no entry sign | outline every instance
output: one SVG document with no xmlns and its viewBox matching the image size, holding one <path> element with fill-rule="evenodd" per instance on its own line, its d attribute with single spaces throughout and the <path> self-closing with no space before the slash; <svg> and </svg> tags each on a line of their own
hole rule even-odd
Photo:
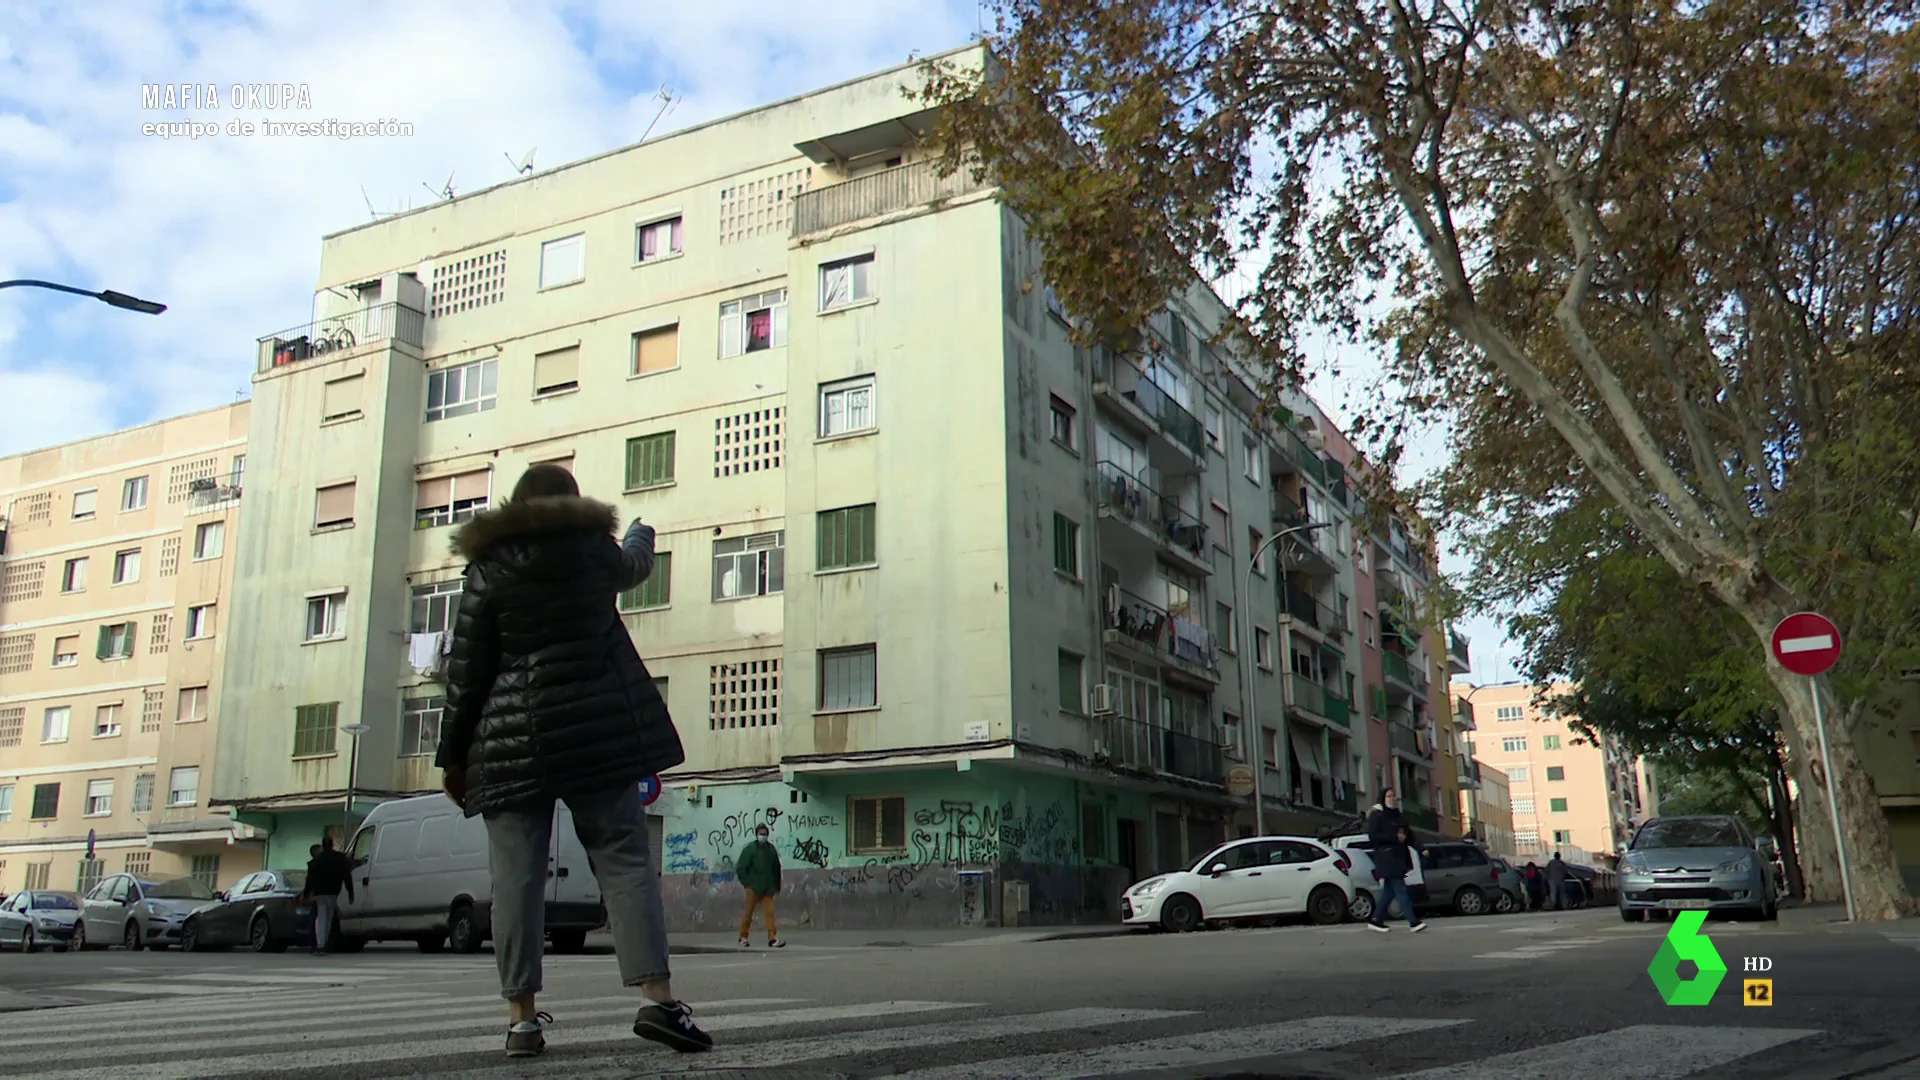
<svg viewBox="0 0 1920 1080">
<path fill-rule="evenodd" d="M 643 801 L 643 805 L 652 805 L 661 795 L 661 785 L 657 776 L 644 778 L 640 784 L 640 791 Z"/>
<path fill-rule="evenodd" d="M 1772 634 L 1771 650 L 1774 657 L 1788 672 L 1811 677 L 1825 673 L 1836 664 L 1841 654 L 1842 644 L 1838 627 L 1825 616 L 1810 612 L 1801 612 L 1787 616 L 1776 627 Z"/>
</svg>

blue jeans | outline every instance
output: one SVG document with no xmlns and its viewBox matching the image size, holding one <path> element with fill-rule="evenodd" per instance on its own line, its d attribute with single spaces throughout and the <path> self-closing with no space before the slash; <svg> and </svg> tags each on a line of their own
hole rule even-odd
<svg viewBox="0 0 1920 1080">
<path fill-rule="evenodd" d="M 1403 875 L 1382 875 L 1380 882 L 1380 894 L 1377 898 L 1372 921 L 1378 925 L 1384 925 L 1390 903 L 1397 900 L 1410 926 L 1418 925 L 1419 921 L 1409 888 Z"/>
</svg>

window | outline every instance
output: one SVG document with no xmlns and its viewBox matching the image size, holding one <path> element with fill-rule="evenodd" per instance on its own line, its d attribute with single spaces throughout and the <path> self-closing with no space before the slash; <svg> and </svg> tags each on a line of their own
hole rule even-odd
<svg viewBox="0 0 1920 1080">
<path fill-rule="evenodd" d="M 850 847 L 853 854 L 904 850 L 906 846 L 906 798 L 901 796 L 852 797 L 850 818 L 851 826 Z"/>
<path fill-rule="evenodd" d="M 1261 462 L 1261 447 L 1257 442 L 1249 441 L 1243 441 L 1243 472 L 1246 478 L 1258 485 L 1262 483 Z"/>
<path fill-rule="evenodd" d="M 534 392 L 536 396 L 555 394 L 577 389 L 579 385 L 579 363 L 580 351 L 577 345 L 534 355 Z"/>
<path fill-rule="evenodd" d="M 1561 750 L 1561 737 L 1558 735 L 1545 735 L 1542 739 L 1542 750 Z"/>
<path fill-rule="evenodd" d="M 115 553 L 114 558 L 112 584 L 119 585 L 133 583 L 139 580 L 140 573 L 141 553 L 138 548 Z"/>
<path fill-rule="evenodd" d="M 829 712 L 872 708 L 877 706 L 877 647 L 871 644 L 849 648 L 820 651 L 820 674 L 819 710 Z"/>
<path fill-rule="evenodd" d="M 1514 705 L 1498 706 L 1495 711 L 1496 720 L 1500 722 L 1512 722 L 1524 719 L 1525 711 L 1524 706 Z"/>
<path fill-rule="evenodd" d="M 124 861 L 124 873 L 145 877 L 150 873 L 151 863 L 151 852 L 147 851 L 127 852 Z"/>
<path fill-rule="evenodd" d="M 713 541 L 713 600 L 719 601 L 783 593 L 784 583 L 784 531 Z"/>
<path fill-rule="evenodd" d="M 189 607 L 186 614 L 186 628 L 184 639 L 189 641 L 208 638 L 215 634 L 215 605 L 208 604 Z M 127 624 L 129 641 L 129 656 L 131 651 L 131 624 Z"/>
<path fill-rule="evenodd" d="M 409 700 L 404 703 L 400 738 L 399 757 L 430 757 L 436 753 L 445 702 L 444 697 L 434 696 Z"/>
<path fill-rule="evenodd" d="M 204 721 L 208 718 L 209 698 L 209 687 L 205 686 L 180 688 L 177 700 L 176 723 L 190 723 Z"/>
<path fill-rule="evenodd" d="M 68 739 L 71 714 L 71 709 L 68 705 L 45 708 L 43 715 L 42 743 L 55 743 L 64 742 Z"/>
<path fill-rule="evenodd" d="M 1572 830 L 1554 830 L 1552 834 L 1553 838 L 1553 842 L 1556 846 L 1561 845 L 1571 845 L 1573 840 Z"/>
<path fill-rule="evenodd" d="M 1374 617 L 1371 613 L 1363 613 L 1362 618 L 1363 642 L 1370 647 L 1375 644 Z"/>
<path fill-rule="evenodd" d="M 636 332 L 631 337 L 631 375 L 637 376 L 675 369 L 678 365 L 678 329 L 676 325 Z"/>
<path fill-rule="evenodd" d="M 87 782 L 84 816 L 90 817 L 105 816 L 111 814 L 113 785 L 113 779 L 94 779 Z"/>
<path fill-rule="evenodd" d="M 779 289 L 721 304 L 720 312 L 720 345 L 722 358 L 784 346 L 787 338 L 787 290 Z"/>
<path fill-rule="evenodd" d="M 14 790 L 14 784 L 0 785 L 0 823 L 10 822 L 13 808 Z"/>
<path fill-rule="evenodd" d="M 1267 560 L 1269 552 L 1262 549 L 1264 537 L 1260 530 L 1250 527 L 1248 531 L 1249 541 L 1249 554 L 1253 571 L 1257 574 L 1264 576 L 1267 570 Z"/>
<path fill-rule="evenodd" d="M 451 630 L 464 587 L 463 578 L 447 581 L 414 586 L 411 591 L 410 633 L 443 633 Z"/>
<path fill-rule="evenodd" d="M 191 856 L 189 876 L 209 890 L 217 888 L 221 856 L 216 854 Z"/>
<path fill-rule="evenodd" d="M 584 280 L 585 237 L 582 233 L 542 243 L 540 254 L 540 290 L 554 288 Z"/>
<path fill-rule="evenodd" d="M 330 755 L 337 752 L 337 722 L 339 703 L 328 703 L 296 706 L 293 758 Z"/>
<path fill-rule="evenodd" d="M 30 818 L 34 820 L 45 820 L 57 817 L 60 788 L 60 783 L 34 784 Z"/>
<path fill-rule="evenodd" d="M 425 421 L 429 422 L 452 418 L 494 409 L 497 396 L 497 359 L 488 359 L 430 373 L 428 377 L 425 414 Z"/>
<path fill-rule="evenodd" d="M 1568 799 L 1564 798 L 1550 798 L 1549 803 L 1550 812 L 1561 813 L 1567 812 L 1568 806 Z"/>
<path fill-rule="evenodd" d="M 220 559 L 224 551 L 224 521 L 214 521 L 200 524 L 196 528 L 193 559 L 198 560 Z M 352 520 L 351 494 L 351 489 L 348 494 L 347 520 Z"/>
<path fill-rule="evenodd" d="M 99 884 L 104 874 L 104 861 L 97 858 L 83 856 L 78 865 L 76 875 L 76 890 L 84 894 L 90 892 Z"/>
<path fill-rule="evenodd" d="M 53 667 L 74 667 L 78 664 L 79 635 L 56 637 L 53 652 Z"/>
<path fill-rule="evenodd" d="M 305 640 L 309 642 L 338 639 L 345 636 L 346 592 L 340 592 L 307 598 Z"/>
<path fill-rule="evenodd" d="M 1205 436 L 1208 447 L 1217 453 L 1223 452 L 1222 440 L 1223 420 L 1223 414 L 1217 409 L 1209 405 L 1204 408 L 1204 428 Z"/>
<path fill-rule="evenodd" d="M 824 571 L 873 566 L 877 561 L 876 519 L 877 515 L 875 503 L 819 512 L 817 516 L 817 569 Z"/>
<path fill-rule="evenodd" d="M 1057 443 L 1069 449 L 1075 449 L 1077 445 L 1075 428 L 1076 409 L 1054 394 L 1050 399 L 1051 438 Z"/>
<path fill-rule="evenodd" d="M 72 507 L 72 518 L 76 520 L 92 519 L 97 511 L 98 491 L 94 487 L 74 492 Z"/>
<path fill-rule="evenodd" d="M 641 263 L 658 260 L 682 253 L 683 232 L 682 219 L 679 215 L 671 218 L 639 225 L 636 229 L 636 250 L 635 261 Z"/>
<path fill-rule="evenodd" d="M 1505 769 L 1511 783 L 1525 783 L 1529 782 L 1530 769 L 1526 766 L 1515 766 Z"/>
<path fill-rule="evenodd" d="M 1076 579 L 1080 578 L 1080 526 L 1059 513 L 1054 513 L 1052 529 L 1053 551 L 1053 567 L 1059 572 Z"/>
<path fill-rule="evenodd" d="M 135 624 L 131 622 L 103 625 L 98 628 L 96 647 L 96 659 L 103 661 L 125 659 L 132 656 L 134 650 Z"/>
<path fill-rule="evenodd" d="M 483 469 L 447 476 L 419 480 L 416 485 L 416 506 L 415 529 L 425 529 L 457 524 L 467 521 L 490 504 L 491 470 Z"/>
<path fill-rule="evenodd" d="M 1546 769 L 1546 780 L 1549 782 L 1559 782 L 1565 780 L 1565 771 L 1563 766 L 1548 766 Z"/>
<path fill-rule="evenodd" d="M 672 553 L 656 551 L 651 572 L 647 579 L 638 586 L 620 593 L 618 609 L 624 612 L 667 607 L 671 602 Z"/>
<path fill-rule="evenodd" d="M 819 435 L 824 438 L 839 436 L 874 430 L 877 425 L 874 403 L 874 380 L 871 376 L 822 385 L 820 392 L 820 415 Z"/>
<path fill-rule="evenodd" d="M 872 273 L 874 262 L 872 253 L 826 264 L 820 267 L 820 311 L 827 311 L 872 299 L 873 295 Z"/>
<path fill-rule="evenodd" d="M 1233 608 L 1227 604 L 1217 602 L 1215 608 L 1215 624 L 1214 631 L 1222 649 L 1228 653 L 1236 652 L 1238 647 L 1237 628 Z"/>
<path fill-rule="evenodd" d="M 318 488 L 316 494 L 314 526 L 321 529 L 350 526 L 354 523 L 357 486 L 355 481 Z"/>
<path fill-rule="evenodd" d="M 1208 508 L 1208 524 L 1213 543 L 1218 548 L 1231 554 L 1231 521 L 1229 512 L 1226 507 L 1210 502 Z"/>
<path fill-rule="evenodd" d="M 148 477 L 140 476 L 127 479 L 123 483 L 121 506 L 123 512 L 137 511 L 146 508 L 148 493 Z"/>
<path fill-rule="evenodd" d="M 1535 799 L 1529 795 L 1528 797 L 1516 797 L 1512 799 L 1511 811 L 1516 814 L 1535 814 Z"/>
<path fill-rule="evenodd" d="M 27 863 L 25 885 L 25 889 L 45 889 L 49 887 L 51 867 L 51 861 L 36 863 Z"/>
<path fill-rule="evenodd" d="M 1256 627 L 1254 633 L 1256 662 L 1260 668 L 1271 671 L 1273 667 L 1272 646 L 1272 640 L 1271 633 L 1263 627 Z"/>
<path fill-rule="evenodd" d="M 1521 737 L 1506 737 L 1502 739 L 1501 745 L 1504 752 L 1524 752 L 1527 748 L 1527 737 Z"/>
<path fill-rule="evenodd" d="M 66 593 L 85 591 L 87 580 L 88 559 L 83 557 L 66 560 L 63 569 L 61 592 Z"/>
<path fill-rule="evenodd" d="M 628 439 L 626 443 L 625 472 L 625 489 L 630 491 L 662 486 L 673 483 L 676 475 L 676 432 L 670 431 Z"/>
<path fill-rule="evenodd" d="M 1263 727 L 1261 745 L 1261 760 L 1269 767 L 1278 768 L 1280 764 L 1280 749 L 1278 731 L 1275 727 Z"/>
<path fill-rule="evenodd" d="M 1084 658 L 1077 654 L 1060 649 L 1057 654 L 1058 674 L 1058 703 L 1061 711 L 1080 715 L 1084 710 Z"/>
<path fill-rule="evenodd" d="M 323 389 L 322 423 L 344 420 L 362 415 L 365 375 L 354 375 L 325 383 Z"/>
<path fill-rule="evenodd" d="M 122 726 L 122 706 L 119 702 L 97 706 L 93 732 L 93 738 L 102 738 L 115 737 L 121 734 Z"/>
<path fill-rule="evenodd" d="M 197 766 L 174 767 L 170 770 L 167 802 L 167 806 L 189 806 L 197 804 L 199 771 Z"/>
</svg>

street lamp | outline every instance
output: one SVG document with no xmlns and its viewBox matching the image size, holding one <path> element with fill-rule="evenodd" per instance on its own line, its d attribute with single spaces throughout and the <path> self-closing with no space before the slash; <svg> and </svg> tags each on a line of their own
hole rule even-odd
<svg viewBox="0 0 1920 1080">
<path fill-rule="evenodd" d="M 1243 724 L 1243 741 L 1249 741 L 1248 758 L 1253 762 L 1255 835 L 1264 835 L 1264 780 L 1265 762 L 1260 753 L 1259 736 L 1253 730 L 1261 725 L 1257 707 L 1257 647 L 1254 635 L 1252 577 L 1266 551 L 1283 538 L 1332 526 L 1333 522 L 1315 522 L 1283 529 L 1268 537 L 1255 549 L 1243 574 L 1244 585 L 1243 596 L 1245 639 L 1244 647 L 1253 659 L 1240 663 L 1245 675 L 1246 718 Z M 1280 739 L 1280 746 L 1285 748 L 1286 740 Z"/>
<path fill-rule="evenodd" d="M 364 723 L 350 723 L 340 728 L 351 736 L 348 779 L 344 810 L 343 829 L 350 833 L 352 826 L 352 816 L 355 799 L 358 750 L 360 736 L 370 730 L 370 726 Z"/>
<path fill-rule="evenodd" d="M 40 280 L 28 279 L 0 281 L 0 289 L 12 287 L 35 287 L 95 298 L 117 308 L 157 316 L 167 310 L 167 305 L 142 299 L 111 290 L 93 291 Z"/>
</svg>

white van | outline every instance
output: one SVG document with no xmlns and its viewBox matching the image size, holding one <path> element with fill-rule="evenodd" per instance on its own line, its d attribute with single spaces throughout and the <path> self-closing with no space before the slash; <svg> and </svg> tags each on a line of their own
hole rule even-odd
<svg viewBox="0 0 1920 1080">
<path fill-rule="evenodd" d="M 491 937 L 491 882 L 484 819 L 468 816 L 443 792 L 382 803 L 370 811 L 348 848 L 353 866 L 354 898 L 340 897 L 339 926 L 342 949 L 353 950 L 369 940 L 415 940 L 423 952 L 436 952 L 450 944 L 454 951 L 472 953 Z M 549 859 L 546 928 L 555 951 L 578 951 L 589 932 L 605 924 L 606 916 L 599 889 L 567 807 L 558 804 Z"/>
</svg>

